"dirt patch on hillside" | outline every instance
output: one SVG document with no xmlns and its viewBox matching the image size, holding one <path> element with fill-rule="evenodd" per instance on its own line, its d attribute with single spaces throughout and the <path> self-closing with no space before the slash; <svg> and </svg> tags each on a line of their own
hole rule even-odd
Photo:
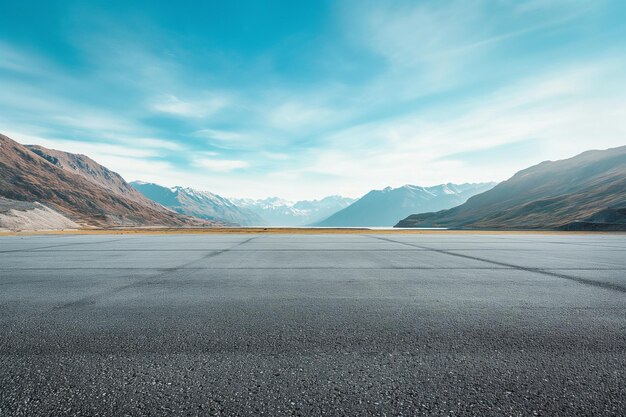
<svg viewBox="0 0 626 417">
<path fill-rule="evenodd" d="M 0 198 L 0 232 L 30 231 L 36 231 L 74 229 L 80 229 L 81 226 L 59 213 L 37 202 L 26 202 Z"/>
</svg>

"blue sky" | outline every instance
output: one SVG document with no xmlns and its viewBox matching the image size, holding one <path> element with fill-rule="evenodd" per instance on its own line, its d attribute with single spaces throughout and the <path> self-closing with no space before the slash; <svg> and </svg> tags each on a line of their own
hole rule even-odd
<svg viewBox="0 0 626 417">
<path fill-rule="evenodd" d="M 565 158 L 588 149 L 626 145 L 626 2 L 620 0 L 366 1 L 176 1 L 0 1 L 0 131 L 17 140 L 88 155 L 129 179 L 189 186 L 229 196 L 258 198 L 273 195 L 296 199 L 338 194 L 356 197 L 374 188 L 407 184 L 432 185 L 445 182 L 470 182 L 506 179 L 516 171 L 543 160 Z"/>
</svg>

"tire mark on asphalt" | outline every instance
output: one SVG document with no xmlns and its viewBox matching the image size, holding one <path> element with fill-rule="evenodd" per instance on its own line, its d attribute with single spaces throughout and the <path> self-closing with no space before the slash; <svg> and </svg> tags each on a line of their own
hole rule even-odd
<svg viewBox="0 0 626 417">
<path fill-rule="evenodd" d="M 621 285 L 602 281 L 597 281 L 584 278 L 571 276 L 537 268 L 530 268 L 508 263 L 496 261 L 484 258 L 452 252 L 447 250 L 432 248 L 426 246 L 409 243 L 373 235 L 363 235 L 371 238 L 423 249 L 427 249 L 439 253 L 452 256 L 485 262 L 493 264 L 528 272 L 532 272 L 558 278 L 569 280 L 586 285 L 610 290 L 623 293 L 626 293 L 626 287 Z"/>
<path fill-rule="evenodd" d="M 25 323 L 41 315 L 45 314 L 45 312 L 35 311 L 15 321 L 13 326 L 4 333 L 5 338 L 0 338 L 0 349 L 4 350 L 3 344 L 6 343 L 4 339 L 8 341 L 14 332 L 25 327 Z M 94 242 L 81 242 L 69 243 L 58 245 L 53 245 L 25 250 L 18 250 L 0 251 L 0 253 L 30 252 L 35 253 L 40 249 L 68 246 L 79 245 L 109 243 L 124 240 L 124 238 L 118 238 L 116 239 L 101 240 Z M 3 303 L 0 307 L 4 307 Z"/>
<path fill-rule="evenodd" d="M 412 266 L 363 267 L 308 266 L 270 267 L 262 267 L 212 267 L 208 268 L 204 267 L 180 267 L 181 270 L 197 271 L 226 270 L 310 270 L 314 269 L 325 270 L 505 270 L 514 268 L 502 266 L 500 267 L 434 267 Z M 72 267 L 64 268 L 0 268 L 0 271 L 72 271 L 116 270 L 123 271 L 153 270 L 158 271 L 166 271 L 171 268 L 155 267 L 83 267 L 78 268 Z M 626 268 L 567 268 L 556 267 L 554 268 L 533 268 L 534 271 L 626 271 Z M 0 282 L 0 286 L 7 283 Z M 19 281 L 22 282 L 31 282 L 29 281 Z M 41 282 L 50 282 L 41 280 Z"/>
<path fill-rule="evenodd" d="M 369 252 L 410 252 L 431 251 L 428 249 L 413 248 L 403 249 L 301 249 L 282 248 L 278 249 L 233 249 L 232 252 Z M 96 252 L 100 253 L 109 252 L 190 252 L 205 252 L 207 249 L 105 249 L 103 250 L 85 249 L 56 250 L 36 250 L 33 252 L 45 252 L 49 253 L 54 252 L 66 253 L 85 252 Z M 459 250 L 474 252 L 492 251 L 493 249 L 455 248 L 449 248 L 448 251 Z M 604 252 L 625 252 L 626 249 L 603 249 Z M 516 252 L 521 249 L 516 249 L 498 248 L 497 251 L 509 251 Z M 543 250 L 537 249 L 524 249 L 525 252 L 543 252 Z"/>
<path fill-rule="evenodd" d="M 248 266 L 238 267 L 219 266 L 207 268 L 203 267 L 191 267 L 193 268 L 182 267 L 179 269 L 187 271 L 217 271 L 228 270 L 226 271 L 268 270 L 315 269 L 325 270 L 329 269 L 334 270 L 378 270 L 385 271 L 390 269 L 429 270 L 459 271 L 460 270 L 477 270 L 498 271 L 504 269 L 514 269 L 506 266 L 496 267 L 491 266 L 471 267 L 437 266 L 392 266 L 348 266 L 344 267 L 328 266 Z M 110 267 L 96 267 L 36 268 L 4 268 L 0 267 L 0 271 L 5 272 L 51 271 L 157 271 L 161 272 L 166 271 L 171 268 L 156 267 L 152 268 L 139 266 L 138 267 L 116 266 Z M 533 268 L 533 271 L 616 271 L 626 271 L 626 268 L 558 268 Z M 7 283 L 0 282 L 0 286 Z"/>
<path fill-rule="evenodd" d="M 147 285 L 152 285 L 159 283 L 166 282 L 168 279 L 158 279 L 180 271 L 193 271 L 193 268 L 185 268 L 195 263 L 221 255 L 260 237 L 261 236 L 254 236 L 238 243 L 231 247 L 219 250 L 212 250 L 204 256 L 198 259 L 195 259 L 175 267 L 161 269 L 160 273 L 133 282 L 113 289 L 96 294 L 83 297 L 77 300 L 65 303 L 54 307 L 53 310 L 65 309 L 95 304 L 98 300 L 118 293 L 131 288 L 136 288 Z"/>
<path fill-rule="evenodd" d="M 589 247 L 598 248 L 607 248 L 616 249 L 621 251 L 625 250 L 623 247 L 603 244 L 580 243 L 574 242 L 549 241 L 543 242 L 544 243 L 563 245 L 568 245 Z M 532 240 L 528 240 L 519 238 L 516 236 L 511 238 L 507 237 L 495 237 L 498 239 L 512 241 L 510 240 L 515 239 L 515 242 L 536 243 L 536 241 Z"/>
<path fill-rule="evenodd" d="M 113 239 L 101 241 L 91 242 L 83 242 L 69 243 L 57 245 L 53 245 L 35 248 L 0 251 L 0 254 L 8 253 L 25 252 L 35 252 L 39 251 L 43 249 L 47 249 L 63 247 L 79 245 L 99 244 L 104 243 L 109 243 L 123 240 L 125 239 Z"/>
<path fill-rule="evenodd" d="M 396 266 L 372 267 L 349 267 L 321 266 L 303 266 L 273 267 L 268 267 L 183 267 L 179 270 L 190 271 L 203 271 L 242 270 L 501 270 L 512 269 L 505 267 L 448 267 Z M 168 271 L 170 268 L 119 267 L 111 267 L 109 268 L 40 268 L 12 269 L 8 271 L 84 271 L 108 270 L 131 271 L 152 270 L 162 272 Z M 0 282 L 0 285 L 6 285 L 6 282 Z M 22 282 L 35 282 L 33 281 L 19 281 Z M 44 280 L 40 282 L 50 282 Z M 558 270 L 563 268 L 554 268 Z"/>
</svg>

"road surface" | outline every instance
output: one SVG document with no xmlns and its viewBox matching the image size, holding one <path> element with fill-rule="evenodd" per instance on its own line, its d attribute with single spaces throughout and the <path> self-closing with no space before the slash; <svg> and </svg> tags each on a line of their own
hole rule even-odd
<svg viewBox="0 0 626 417">
<path fill-rule="evenodd" d="M 495 234 L 491 235 L 432 234 L 286 235 L 213 234 L 207 235 L 99 235 L 0 237 L 0 416 L 127 415 L 314 415 L 555 416 L 626 415 L 626 235 Z"/>
</svg>

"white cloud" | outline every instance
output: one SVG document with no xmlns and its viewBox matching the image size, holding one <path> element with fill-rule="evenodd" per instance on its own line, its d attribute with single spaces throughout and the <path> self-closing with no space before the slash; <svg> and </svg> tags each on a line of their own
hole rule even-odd
<svg viewBox="0 0 626 417">
<path fill-rule="evenodd" d="M 131 181 L 137 179 L 154 182 L 162 181 L 163 177 L 176 170 L 169 162 L 161 160 L 154 160 L 114 155 L 103 155 L 98 158 L 94 158 L 97 162 L 118 173 L 127 181 Z"/>
<path fill-rule="evenodd" d="M 319 128 L 320 125 L 328 124 L 334 120 L 339 110 L 320 106 L 310 103 L 305 103 L 301 101 L 289 101 L 281 104 L 269 111 L 268 120 L 271 125 L 279 129 L 292 130 L 307 128 Z"/>
<path fill-rule="evenodd" d="M 214 129 L 204 129 L 194 132 L 194 135 L 214 140 L 225 142 L 238 142 L 244 140 L 246 136 L 237 132 Z"/>
<path fill-rule="evenodd" d="M 514 11 L 521 14 L 538 12 L 539 13 L 544 13 L 547 11 L 557 10 L 561 12 L 568 9 L 573 10 L 579 10 L 589 8 L 590 4 L 587 0 L 527 0 L 525 1 L 520 1 L 514 5 Z M 602 0 L 598 0 L 600 3 Z"/>
<path fill-rule="evenodd" d="M 502 179 L 530 163 L 569 156 L 592 147 L 604 148 L 625 143 L 626 80 L 623 62 L 602 62 L 596 54 L 580 55 L 554 50 L 573 59 L 568 63 L 557 53 L 550 60 L 531 54 L 520 59 L 532 69 L 533 77 L 522 81 L 513 61 L 499 72 L 489 64 L 502 65 L 505 55 L 496 54 L 507 41 L 575 17 L 595 2 L 556 0 L 499 3 L 505 18 L 493 19 L 480 8 L 488 2 L 400 2 L 393 3 L 352 1 L 338 23 L 337 50 L 357 53 L 334 59 L 347 67 L 325 73 L 312 76 L 317 81 L 294 83 L 287 72 L 273 73 L 269 64 L 259 74 L 251 66 L 249 78 L 260 76 L 258 85 L 226 89 L 232 74 L 216 72 L 209 77 L 192 77 L 199 69 L 185 65 L 184 52 L 176 56 L 177 39 L 168 44 L 168 54 L 140 35 L 103 30 L 106 36 L 75 37 L 89 71 L 66 76 L 66 71 L 43 58 L 0 42 L 1 68 L 29 76 L 9 78 L 0 92 L 0 124 L 14 131 L 29 133 L 35 143 L 88 155 L 131 179 L 142 179 L 169 185 L 187 185 L 229 195 L 265 196 L 272 193 L 293 199 L 319 197 L 335 192 L 353 196 L 388 185 Z M 539 144 L 533 160 L 521 160 L 515 156 L 477 166 L 451 154 L 484 150 L 530 139 Z M 150 123 L 163 115 L 179 118 L 169 136 L 167 123 Z M 329 57 L 314 46 L 309 52 L 312 60 L 320 61 Z M 335 75 L 352 67 L 356 67 L 354 80 Z M 187 167 L 163 162 L 175 152 L 173 162 L 189 158 Z M 128 92 L 120 106 L 116 94 L 121 90 Z M 509 85 L 501 89 L 490 77 Z M 55 140 L 64 137 L 81 140 Z"/>
<path fill-rule="evenodd" d="M 267 151 L 260 154 L 267 159 L 279 161 L 283 161 L 287 160 L 291 158 L 289 154 L 278 152 L 267 152 Z"/>
<path fill-rule="evenodd" d="M 262 153 L 266 149 L 272 149 L 281 146 L 288 147 L 288 142 L 279 136 L 275 135 L 272 131 L 265 126 L 261 125 L 256 127 L 255 131 L 248 131 L 226 130 L 209 128 L 203 129 L 193 132 L 193 136 L 205 139 L 207 144 L 211 146 L 226 150 L 250 152 L 250 151 Z"/>
<path fill-rule="evenodd" d="M 375 7 L 365 7 L 360 9 L 358 14 L 349 18 L 357 29 L 355 37 L 385 58 L 397 69 L 426 63 L 435 64 L 432 60 L 434 56 L 440 57 L 443 52 L 454 49 L 481 36 L 487 28 L 475 24 L 480 17 L 479 9 L 462 2 L 442 2 L 426 3 L 398 2 L 391 5 L 384 3 L 374 3 Z M 471 27 L 473 31 L 467 30 Z"/>
<path fill-rule="evenodd" d="M 195 166 L 213 171 L 222 172 L 227 172 L 248 167 L 249 165 L 247 162 L 239 160 L 213 159 L 207 158 L 199 158 L 194 160 L 194 164 Z"/>
<path fill-rule="evenodd" d="M 117 144 L 77 141 L 58 139 L 52 139 L 36 136 L 15 131 L 11 131 L 7 134 L 13 139 L 24 144 L 37 144 L 49 148 L 73 153 L 82 154 L 90 157 L 98 162 L 110 157 L 145 158 L 151 158 L 161 156 L 156 150 Z"/>
<path fill-rule="evenodd" d="M 7 43 L 0 41 L 0 56 L 3 56 L 0 60 L 0 68 L 24 74 L 36 75 L 40 75 L 44 73 L 43 68 L 49 67 L 50 63 L 44 61 L 35 55 L 27 54 Z"/>
<path fill-rule="evenodd" d="M 168 161 L 150 159 L 158 155 L 153 150 L 141 148 L 134 148 L 122 145 L 87 142 L 48 139 L 39 136 L 22 133 L 18 131 L 6 131 L 7 136 L 23 144 L 36 144 L 49 148 L 79 154 L 84 154 L 109 169 L 120 174 L 126 180 L 142 179 L 157 182 L 162 180 L 164 176 L 175 172 L 174 168 Z"/>
<path fill-rule="evenodd" d="M 97 140 L 124 134 L 130 134 L 142 130 L 140 124 L 127 115 L 113 112 L 107 109 L 98 108 L 85 103 L 78 102 L 61 95 L 46 91 L 24 82 L 15 82 L 7 83 L 0 93 L 0 122 L 6 125 L 13 125 L 20 124 L 29 125 L 29 130 L 47 130 L 56 135 L 69 131 L 75 134 L 79 132 L 87 139 Z M 32 120 L 32 114 L 36 114 L 36 124 Z"/>
<path fill-rule="evenodd" d="M 600 61 L 525 80 L 480 99 L 470 100 L 450 108 L 436 108 L 355 126 L 328 136 L 310 156 L 310 162 L 291 175 L 319 175 L 333 177 L 333 185 L 351 190 L 350 195 L 361 194 L 372 188 L 381 188 L 387 185 L 397 186 L 408 183 L 427 185 L 452 181 L 458 182 L 504 180 L 518 170 L 546 159 L 566 158 L 591 148 L 604 148 L 623 145 L 626 134 L 625 112 L 626 102 L 624 76 L 615 78 L 623 63 L 612 61 Z M 493 160 L 487 166 L 473 164 L 457 159 L 445 159 L 448 155 L 482 150 L 529 140 L 539 145 L 536 154 L 522 158 L 511 155 L 502 161 Z M 606 78 L 614 80 L 610 87 L 603 87 Z"/>
<path fill-rule="evenodd" d="M 166 113 L 178 116 L 196 118 L 201 118 L 210 115 L 223 108 L 228 104 L 228 100 L 222 97 L 208 97 L 190 100 L 184 100 L 172 94 L 163 95 L 155 99 L 151 106 L 152 109 L 158 112 Z"/>
<path fill-rule="evenodd" d="M 122 139 L 125 142 L 130 144 L 134 146 L 139 146 L 149 148 L 163 149 L 173 151 L 180 151 L 185 150 L 185 147 L 181 144 L 177 142 L 154 138 L 132 138 Z"/>
</svg>

